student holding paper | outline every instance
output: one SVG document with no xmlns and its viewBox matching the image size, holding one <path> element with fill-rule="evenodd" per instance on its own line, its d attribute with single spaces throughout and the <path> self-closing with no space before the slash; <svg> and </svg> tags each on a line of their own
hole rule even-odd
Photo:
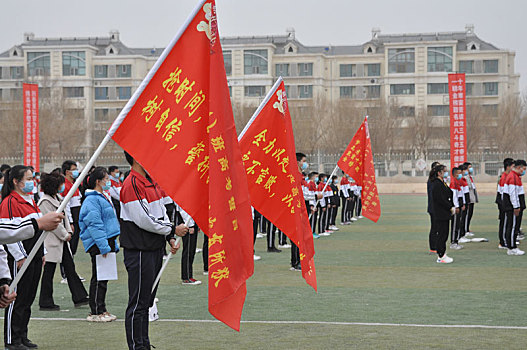
<svg viewBox="0 0 527 350">
<path fill-rule="evenodd" d="M 110 188 L 111 184 L 108 174 L 105 168 L 97 167 L 84 179 L 83 185 L 86 190 L 85 194 L 85 198 L 82 204 L 79 216 L 80 236 L 86 252 L 90 254 L 92 263 L 92 275 L 90 283 L 89 298 L 91 313 L 86 319 L 91 322 L 108 322 L 113 321 L 117 318 L 106 310 L 105 297 L 107 289 L 107 280 L 99 281 L 97 277 L 97 256 L 101 254 L 103 258 L 110 258 L 108 253 L 113 252 L 118 252 L 119 248 L 116 239 L 120 233 L 120 228 L 111 199 L 104 193 Z"/>
</svg>

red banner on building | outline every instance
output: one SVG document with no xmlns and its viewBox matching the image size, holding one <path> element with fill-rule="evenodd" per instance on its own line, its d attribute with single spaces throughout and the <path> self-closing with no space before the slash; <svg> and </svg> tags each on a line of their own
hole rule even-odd
<svg viewBox="0 0 527 350">
<path fill-rule="evenodd" d="M 350 176 L 356 181 L 357 185 L 362 187 L 361 195 L 362 207 L 362 212 L 365 217 L 375 222 L 377 222 L 381 215 L 381 210 L 376 181 L 371 142 L 368 125 L 368 121 L 366 117 L 345 151 L 337 163 L 340 169 Z"/>
<path fill-rule="evenodd" d="M 271 90 L 260 107 L 241 134 L 239 141 L 247 174 L 250 197 L 253 207 L 289 237 L 299 247 L 302 274 L 307 283 L 316 290 L 317 286 L 314 259 L 314 253 L 313 236 L 309 221 L 301 186 L 302 177 L 296 161 L 296 154 L 291 117 L 289 112 L 284 83 L 280 78 Z"/>
<path fill-rule="evenodd" d="M 250 203 L 247 187 L 247 180 L 235 128 L 217 22 L 215 0 L 200 1 L 185 29 L 169 45 L 112 126 L 109 133 L 117 143 L 137 160 L 159 184 L 169 196 L 185 210 L 208 236 L 209 248 L 209 310 L 213 316 L 235 329 L 239 330 L 242 311 L 246 295 L 246 281 L 253 273 L 253 239 Z"/>
<path fill-rule="evenodd" d="M 449 95 L 450 107 L 450 154 L 451 167 L 454 167 L 466 162 L 467 141 L 466 136 L 466 101 L 465 78 L 465 73 L 460 73 L 456 74 L 449 74 L 448 77 Z"/>
<path fill-rule="evenodd" d="M 24 164 L 28 166 L 33 166 L 36 171 L 39 171 L 39 125 L 38 102 L 38 84 L 29 84 L 23 83 L 23 99 L 24 107 L 23 105 L 24 117 Z"/>
</svg>

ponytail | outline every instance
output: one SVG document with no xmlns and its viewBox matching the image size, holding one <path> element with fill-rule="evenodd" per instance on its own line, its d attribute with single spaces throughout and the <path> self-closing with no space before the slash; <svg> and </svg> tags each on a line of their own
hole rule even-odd
<svg viewBox="0 0 527 350">
<path fill-rule="evenodd" d="M 107 171 L 106 168 L 102 167 L 95 167 L 84 179 L 82 185 L 84 189 L 94 189 L 96 185 L 96 181 L 98 180 L 102 180 L 107 175 Z"/>
<path fill-rule="evenodd" d="M 5 199 L 11 192 L 15 190 L 15 186 L 12 180 L 22 181 L 26 172 L 31 169 L 29 167 L 22 165 L 17 165 L 7 170 L 6 169 L 4 183 L 1 193 L 2 199 Z"/>
<path fill-rule="evenodd" d="M 439 164 L 437 165 L 435 165 L 431 170 L 429 174 L 429 181 L 433 181 L 436 177 L 437 178 L 439 172 L 444 170 L 446 166 Z"/>
</svg>

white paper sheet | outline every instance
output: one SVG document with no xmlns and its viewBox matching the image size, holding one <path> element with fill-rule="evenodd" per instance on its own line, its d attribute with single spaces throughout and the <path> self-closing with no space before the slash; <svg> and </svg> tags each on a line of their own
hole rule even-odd
<svg viewBox="0 0 527 350">
<path fill-rule="evenodd" d="M 117 280 L 118 278 L 117 271 L 116 252 L 109 252 L 105 258 L 101 255 L 96 255 L 97 281 Z"/>
</svg>

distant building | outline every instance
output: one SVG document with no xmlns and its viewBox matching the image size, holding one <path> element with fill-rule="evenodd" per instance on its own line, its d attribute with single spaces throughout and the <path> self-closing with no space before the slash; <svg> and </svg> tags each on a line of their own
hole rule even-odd
<svg viewBox="0 0 527 350">
<path fill-rule="evenodd" d="M 256 107 L 279 76 L 283 75 L 289 100 L 293 103 L 322 99 L 333 104 L 344 99 L 361 101 L 366 107 L 382 100 L 399 104 L 402 118 L 410 117 L 419 110 L 426 111 L 436 127 L 447 127 L 449 114 L 447 78 L 448 72 L 465 72 L 467 76 L 467 97 L 479 101 L 490 112 L 497 113 L 497 106 L 509 94 L 519 95 L 519 74 L 515 73 L 514 64 L 515 52 L 501 49 L 478 38 L 469 24 L 463 32 L 385 35 L 373 28 L 371 40 L 357 46 L 306 46 L 296 39 L 294 29 L 288 29 L 286 35 L 243 37 L 226 37 L 222 39 L 226 71 L 233 103 L 250 107 Z M 108 37 L 76 38 L 37 38 L 31 33 L 25 33 L 23 42 L 0 54 L 0 110 L 2 102 L 22 100 L 22 81 L 38 82 L 41 86 L 40 96 L 61 98 L 86 126 L 84 150 L 90 153 L 100 142 L 113 118 L 126 103 L 161 53 L 163 49 L 149 48 L 129 48 L 121 42 L 118 31 L 111 31 Z M 444 143 L 437 143 L 436 148 L 445 147 Z"/>
</svg>

